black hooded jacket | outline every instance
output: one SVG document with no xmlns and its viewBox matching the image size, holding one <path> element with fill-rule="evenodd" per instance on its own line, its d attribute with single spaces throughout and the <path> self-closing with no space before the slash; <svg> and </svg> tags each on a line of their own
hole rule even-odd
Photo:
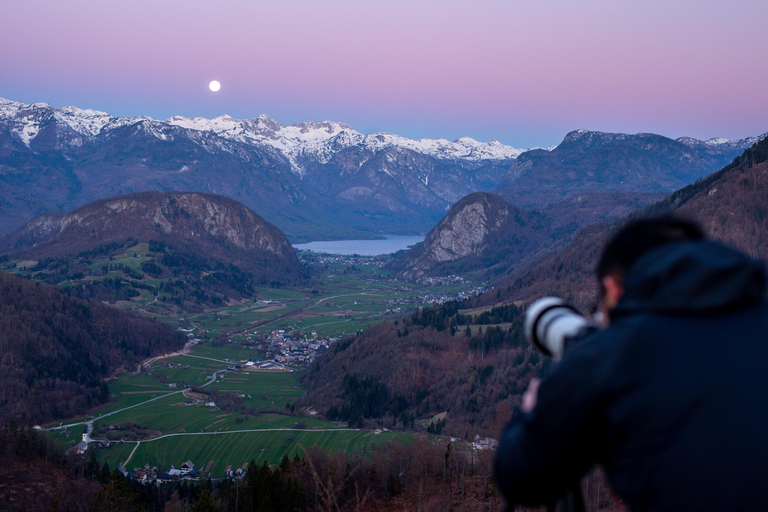
<svg viewBox="0 0 768 512">
<path fill-rule="evenodd" d="M 766 277 L 762 265 L 714 241 L 672 243 L 650 252 L 636 262 L 625 277 L 625 295 L 611 314 L 611 327 L 591 335 L 569 349 L 540 386 L 536 408 L 510 424 L 501 437 L 495 465 L 498 486 L 510 504 L 536 505 L 553 502 L 597 462 L 604 466 L 614 489 L 634 511 L 693 511 L 768 510 L 768 306 L 765 301 Z"/>
</svg>

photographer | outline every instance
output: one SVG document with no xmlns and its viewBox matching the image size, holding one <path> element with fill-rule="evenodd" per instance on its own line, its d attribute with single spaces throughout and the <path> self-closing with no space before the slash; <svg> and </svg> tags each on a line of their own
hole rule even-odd
<svg viewBox="0 0 768 512">
<path fill-rule="evenodd" d="M 761 264 L 719 243 L 706 240 L 697 225 L 672 218 L 637 220 L 619 231 L 605 247 L 597 271 L 601 294 L 601 311 L 607 326 L 566 347 L 562 359 L 541 383 L 533 382 L 524 399 L 522 415 L 507 427 L 501 437 L 495 463 L 498 486 L 510 505 L 551 505 L 578 484 L 580 478 L 596 464 L 603 464 L 613 488 L 633 511 L 768 510 L 768 358 L 768 305 L 765 300 L 766 276 Z"/>
</svg>

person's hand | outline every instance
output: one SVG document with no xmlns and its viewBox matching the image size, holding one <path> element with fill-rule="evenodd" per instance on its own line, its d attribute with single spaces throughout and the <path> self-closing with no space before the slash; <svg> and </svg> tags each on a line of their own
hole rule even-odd
<svg viewBox="0 0 768 512">
<path fill-rule="evenodd" d="M 530 382 L 528 387 L 523 396 L 521 410 L 526 413 L 530 413 L 534 408 L 536 406 L 539 386 L 540 386 L 541 380 L 537 378 L 533 378 Z"/>
</svg>

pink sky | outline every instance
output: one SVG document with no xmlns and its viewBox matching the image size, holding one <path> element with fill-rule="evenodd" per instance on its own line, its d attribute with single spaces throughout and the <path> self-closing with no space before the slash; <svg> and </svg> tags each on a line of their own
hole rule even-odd
<svg viewBox="0 0 768 512">
<path fill-rule="evenodd" d="M 389 131 L 411 137 L 496 139 L 517 147 L 556 145 L 568 131 L 579 128 L 624 132 L 653 132 L 671 136 L 740 138 L 768 131 L 764 20 L 768 19 L 768 2 L 755 0 L 711 1 L 508 0 L 442 1 L 301 0 L 151 1 L 5 1 L 0 18 L 0 96 L 25 102 L 44 101 L 59 107 L 69 104 L 127 116 L 146 115 L 163 119 L 175 114 L 211 117 L 226 113 L 243 119 L 264 113 L 283 123 L 329 119 L 345 122 L 361 132 Z M 220 93 L 208 92 L 207 83 L 215 78 L 223 84 Z"/>
</svg>

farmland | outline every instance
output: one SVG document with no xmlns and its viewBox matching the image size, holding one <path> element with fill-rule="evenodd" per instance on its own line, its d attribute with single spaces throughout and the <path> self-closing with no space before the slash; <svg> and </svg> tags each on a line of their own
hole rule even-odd
<svg viewBox="0 0 768 512">
<path fill-rule="evenodd" d="M 365 451 L 389 441 L 406 442 L 412 438 L 410 434 L 391 432 L 376 432 L 349 429 L 344 425 L 315 418 L 310 415 L 298 416 L 268 412 L 245 414 L 223 411 L 218 407 L 205 405 L 194 399 L 195 393 L 170 388 L 156 378 L 189 377 L 199 384 L 210 381 L 212 374 L 227 368 L 227 362 L 216 362 L 217 350 L 208 344 L 194 346 L 189 354 L 156 361 L 139 374 L 127 374 L 110 383 L 110 388 L 116 399 L 114 405 L 98 411 L 93 422 L 94 430 L 111 437 L 110 427 L 124 436 L 125 425 L 141 425 L 141 430 L 156 433 L 153 438 L 112 443 L 99 451 L 99 458 L 116 467 L 128 462 L 128 466 L 149 464 L 167 468 L 172 464 L 179 465 L 187 459 L 205 466 L 212 477 L 221 476 L 227 466 L 238 468 L 252 459 L 275 464 L 283 454 L 294 455 L 313 445 L 329 450 Z M 205 388 L 246 396 L 242 400 L 257 410 L 285 411 L 287 404 L 301 396 L 303 390 L 298 384 L 295 371 L 220 372 L 216 380 Z M 222 352 L 231 356 L 234 348 L 221 346 Z M 184 373 L 168 365 L 182 364 Z"/>
<path fill-rule="evenodd" d="M 476 289 L 478 285 L 458 280 L 427 284 L 399 281 L 383 269 L 375 258 L 341 258 L 309 256 L 307 262 L 312 266 L 316 285 L 307 289 L 258 289 L 256 298 L 231 302 L 224 307 L 191 313 L 168 314 L 168 309 L 155 308 L 157 295 L 146 293 L 117 305 L 151 315 L 186 332 L 191 341 L 185 352 L 154 359 L 135 371 L 125 371 L 107 383 L 114 401 L 93 411 L 90 418 L 53 433 L 58 442 L 76 444 L 85 423 L 93 426 L 92 439 L 110 441 L 109 446 L 97 449 L 98 458 L 113 467 L 127 463 L 128 469 L 148 463 L 166 470 L 189 459 L 213 478 L 222 476 L 226 466 L 235 469 L 252 460 L 277 463 L 282 455 L 300 453 L 311 445 L 332 451 L 365 452 L 389 442 L 407 443 L 415 435 L 401 432 L 355 430 L 339 423 L 319 419 L 313 410 L 296 410 L 295 403 L 305 391 L 297 381 L 301 366 L 281 365 L 280 369 L 264 370 L 255 364 L 269 355 L 266 340 L 269 333 L 284 332 L 287 340 L 333 340 L 384 320 L 408 315 L 420 306 Z M 115 260 L 138 272 L 146 249 L 140 245 Z M 160 287 L 148 278 L 144 283 Z"/>
</svg>

